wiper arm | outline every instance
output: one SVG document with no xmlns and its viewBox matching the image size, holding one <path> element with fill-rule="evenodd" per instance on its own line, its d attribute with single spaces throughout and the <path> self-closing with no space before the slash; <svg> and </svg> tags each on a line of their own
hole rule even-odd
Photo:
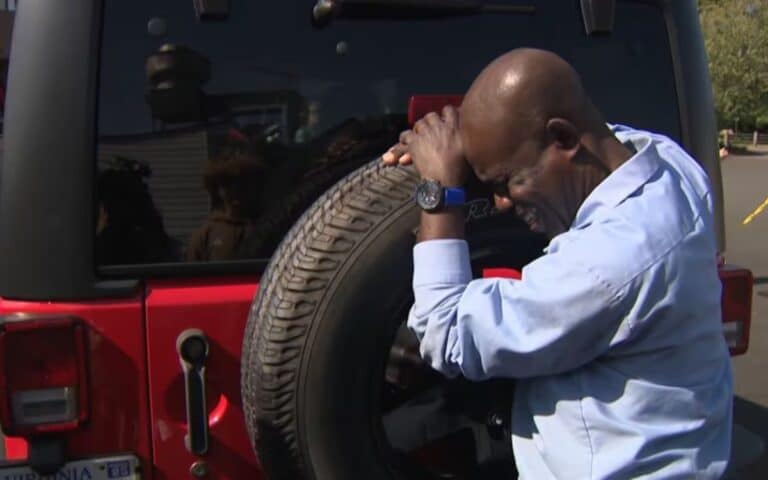
<svg viewBox="0 0 768 480">
<path fill-rule="evenodd" d="M 531 6 L 504 5 L 500 4 L 485 4 L 478 1 L 462 0 L 318 0 L 312 11 L 312 24 L 319 29 L 328 26 L 333 20 L 338 18 L 355 20 L 376 19 L 429 19 L 467 16 L 483 14 L 535 14 L 535 7 Z"/>
</svg>

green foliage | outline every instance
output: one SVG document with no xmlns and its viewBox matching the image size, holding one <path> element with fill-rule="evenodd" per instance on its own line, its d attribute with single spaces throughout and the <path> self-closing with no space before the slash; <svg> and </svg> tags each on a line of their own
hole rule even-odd
<svg viewBox="0 0 768 480">
<path fill-rule="evenodd" d="M 768 129 L 768 113 L 763 113 L 756 118 L 756 121 L 755 128 L 759 130 L 763 131 Z"/>
<path fill-rule="evenodd" d="M 715 99 L 715 105 L 719 121 L 722 127 L 737 125 L 741 128 L 751 128 L 768 120 L 768 0 L 702 0 L 699 7 L 702 26 L 709 58 L 709 64 Z"/>
</svg>

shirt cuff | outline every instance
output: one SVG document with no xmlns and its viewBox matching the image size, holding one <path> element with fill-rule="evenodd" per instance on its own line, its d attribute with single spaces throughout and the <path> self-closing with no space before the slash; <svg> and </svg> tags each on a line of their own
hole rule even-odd
<svg viewBox="0 0 768 480">
<path fill-rule="evenodd" d="M 451 239 L 426 240 L 416 244 L 413 251 L 414 261 L 414 267 L 413 286 L 416 287 L 438 283 L 443 284 L 468 284 L 472 279 L 468 245 L 465 240 Z"/>
</svg>

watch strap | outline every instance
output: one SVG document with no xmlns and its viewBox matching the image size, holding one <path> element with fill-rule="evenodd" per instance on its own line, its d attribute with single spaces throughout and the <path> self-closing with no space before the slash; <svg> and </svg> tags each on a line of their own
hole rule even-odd
<svg viewBox="0 0 768 480">
<path fill-rule="evenodd" d="M 449 207 L 454 206 L 460 206 L 466 204 L 466 193 L 464 189 L 460 187 L 444 187 L 444 197 L 443 206 Z"/>
</svg>

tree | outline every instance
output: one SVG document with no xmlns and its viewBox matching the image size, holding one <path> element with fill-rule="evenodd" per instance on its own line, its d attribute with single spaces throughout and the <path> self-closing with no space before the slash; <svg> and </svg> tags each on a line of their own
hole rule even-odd
<svg viewBox="0 0 768 480">
<path fill-rule="evenodd" d="M 740 125 L 751 128 L 768 116 L 768 0 L 709 0 L 700 2 L 700 16 L 709 58 L 709 65 L 713 88 L 718 119 L 721 125 Z"/>
</svg>

